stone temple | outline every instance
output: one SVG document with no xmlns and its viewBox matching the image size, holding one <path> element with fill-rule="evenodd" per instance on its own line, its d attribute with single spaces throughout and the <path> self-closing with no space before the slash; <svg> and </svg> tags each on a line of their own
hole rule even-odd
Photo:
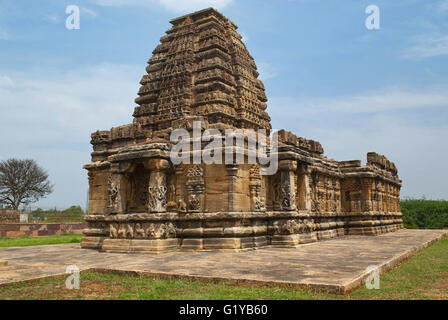
<svg viewBox="0 0 448 320">
<path fill-rule="evenodd" d="M 277 132 L 278 144 L 277 149 L 267 148 L 265 153 L 278 158 L 278 169 L 272 174 L 260 174 L 266 164 L 229 162 L 215 163 L 174 163 L 169 155 L 174 145 L 170 138 L 172 131 L 181 127 L 191 134 L 191 144 L 197 142 L 193 136 L 194 123 L 200 123 L 198 131 L 236 129 L 243 131 L 265 129 L 267 138 L 271 133 L 270 116 L 266 113 L 267 101 L 263 84 L 259 79 L 256 65 L 237 32 L 237 26 L 215 9 L 210 8 L 171 20 L 172 26 L 155 49 L 141 80 L 132 123 L 105 131 L 97 131 L 92 134 L 92 161 L 83 167 L 88 170 L 89 188 L 88 226 L 81 247 L 113 252 L 160 252 L 170 250 L 239 250 L 269 246 L 294 247 L 302 244 L 345 235 L 374 235 L 397 230 L 403 227 L 399 199 L 401 184 L 395 165 L 383 156 L 372 152 L 367 154 L 367 162 L 364 166 L 359 160 L 339 162 L 324 156 L 320 142 L 302 138 L 283 130 Z M 248 159 L 249 136 L 244 142 L 243 148 L 233 148 L 231 152 Z M 199 146 L 209 144 L 199 139 Z M 194 157 L 193 150 L 187 157 Z"/>
</svg>

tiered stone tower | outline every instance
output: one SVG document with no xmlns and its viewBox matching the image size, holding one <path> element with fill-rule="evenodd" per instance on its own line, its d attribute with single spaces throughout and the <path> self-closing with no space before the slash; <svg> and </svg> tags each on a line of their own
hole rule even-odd
<svg viewBox="0 0 448 320">
<path fill-rule="evenodd" d="M 262 82 L 258 78 L 257 68 L 253 59 L 242 42 L 241 37 L 236 31 L 237 26 L 212 8 L 172 20 L 173 26 L 161 40 L 161 44 L 157 46 L 148 62 L 147 73 L 142 79 L 138 97 L 135 102 L 140 105 L 134 111 L 134 124 L 141 127 L 145 132 L 169 133 L 173 121 L 191 116 L 202 116 L 212 128 L 230 127 L 235 128 L 270 128 L 270 118 L 265 111 L 267 100 Z"/>
<path fill-rule="evenodd" d="M 401 184 L 394 164 L 376 153 L 368 153 L 367 165 L 363 166 L 360 161 L 339 162 L 323 156 L 323 148 L 318 142 L 301 138 L 283 130 L 278 133 L 279 147 L 269 154 L 279 157 L 278 171 L 271 175 L 261 175 L 264 164 L 235 163 L 207 164 L 203 162 L 192 164 L 175 164 L 170 157 L 170 150 L 174 147 L 169 138 L 174 129 L 184 128 L 190 132 L 191 144 L 194 140 L 192 132 L 194 120 L 200 122 L 201 131 L 215 129 L 223 133 L 227 129 L 239 129 L 243 131 L 264 129 L 268 135 L 271 129 L 263 83 L 258 78 L 257 66 L 236 31 L 237 26 L 217 11 L 210 8 L 172 20 L 172 25 L 154 51 L 141 81 L 132 124 L 93 133 L 91 142 L 93 146 L 92 162 L 84 166 L 89 172 L 89 204 L 87 220 L 89 225 L 81 247 L 123 252 L 155 252 L 169 250 L 245 249 L 271 245 L 278 246 L 293 246 L 346 234 L 375 234 L 400 229 L 402 225 L 399 198 Z M 247 158 L 249 141 L 246 137 L 244 147 L 231 151 Z"/>
</svg>

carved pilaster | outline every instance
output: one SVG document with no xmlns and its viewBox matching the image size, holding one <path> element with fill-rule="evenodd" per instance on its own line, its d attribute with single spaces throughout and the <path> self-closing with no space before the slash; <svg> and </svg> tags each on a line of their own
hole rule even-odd
<svg viewBox="0 0 448 320">
<path fill-rule="evenodd" d="M 366 212 L 371 211 L 372 211 L 372 206 L 371 191 L 373 182 L 372 179 L 364 178 L 362 179 L 361 180 L 361 201 L 362 211 Z"/>
<path fill-rule="evenodd" d="M 183 213 L 187 212 L 187 206 L 185 200 L 185 191 L 184 193 L 185 180 L 183 177 L 184 171 L 184 167 L 181 165 L 176 165 L 178 166 L 174 166 L 175 174 L 176 187 L 175 196 L 176 208 L 177 212 L 179 212 Z"/>
<path fill-rule="evenodd" d="M 168 160 L 158 159 L 152 159 L 149 161 L 150 175 L 150 179 L 148 189 L 148 211 L 152 213 L 159 213 L 166 212 L 167 196 L 167 183 L 166 170 L 169 166 Z"/>
<path fill-rule="evenodd" d="M 304 210 L 311 212 L 312 208 L 312 200 L 311 177 L 311 171 L 307 165 L 302 164 L 298 171 L 298 181 L 299 187 L 298 185 L 299 194 L 295 196 L 297 196 L 300 204 L 299 209 Z"/>
<path fill-rule="evenodd" d="M 249 171 L 250 183 L 251 206 L 252 211 L 258 212 L 259 211 L 265 211 L 266 209 L 265 202 L 265 198 L 261 196 L 261 189 L 262 187 L 261 182 L 260 169 L 258 165 L 253 165 Z"/>
<path fill-rule="evenodd" d="M 312 172 L 310 176 L 309 187 L 310 187 L 311 195 L 311 210 L 314 212 L 320 212 L 321 207 L 320 209 L 319 190 L 319 176 L 316 172 Z"/>
<path fill-rule="evenodd" d="M 124 187 L 125 189 L 124 181 L 125 177 L 122 173 L 112 172 L 108 179 L 108 205 L 107 212 L 110 214 L 121 214 L 125 212 L 125 196 Z"/>
<path fill-rule="evenodd" d="M 231 165 L 227 165 L 226 167 L 229 180 L 229 185 L 228 200 L 229 210 L 230 212 L 234 212 L 236 208 L 234 193 L 236 189 L 237 180 L 238 166 L 239 165 L 233 164 Z"/>
<path fill-rule="evenodd" d="M 88 181 L 89 185 L 88 196 L 88 207 L 87 205 L 88 214 L 92 214 L 93 212 L 92 208 L 91 207 L 92 202 L 90 201 L 93 199 L 94 193 L 94 172 L 90 170 L 88 172 Z M 109 199 L 106 205 L 107 206 L 109 206 Z"/>
<path fill-rule="evenodd" d="M 296 201 L 295 190 L 295 181 L 294 176 L 297 169 L 297 164 L 295 161 L 283 160 L 279 164 L 279 168 L 281 171 L 280 199 L 280 207 L 282 211 L 291 211 L 296 210 L 296 206 L 295 201 Z"/>
</svg>

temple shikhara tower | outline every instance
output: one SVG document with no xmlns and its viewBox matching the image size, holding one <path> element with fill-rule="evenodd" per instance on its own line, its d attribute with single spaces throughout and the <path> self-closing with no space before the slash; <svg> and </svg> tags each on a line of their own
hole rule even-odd
<svg viewBox="0 0 448 320">
<path fill-rule="evenodd" d="M 169 250 L 188 250 L 247 249 L 268 246 L 294 247 L 301 244 L 344 235 L 373 235 L 400 229 L 402 225 L 399 197 L 401 185 L 395 165 L 383 156 L 375 153 L 368 153 L 365 166 L 358 160 L 341 162 L 325 157 L 320 142 L 299 137 L 284 130 L 277 132 L 278 148 L 266 148 L 266 154 L 278 160 L 278 170 L 271 174 L 261 174 L 267 165 L 261 161 L 254 163 L 223 162 L 210 164 L 203 162 L 175 163 L 170 155 L 174 144 L 170 137 L 174 130 L 182 128 L 189 132 L 192 146 L 196 141 L 193 133 L 196 123 L 200 132 L 211 130 L 222 132 L 231 129 L 243 132 L 264 130 L 269 137 L 271 129 L 264 86 L 259 79 L 256 64 L 242 41 L 235 24 L 214 9 L 210 8 L 171 20 L 172 26 L 160 40 L 160 44 L 156 47 L 141 80 L 132 123 L 105 131 L 97 131 L 92 134 L 92 161 L 83 167 L 88 170 L 89 186 L 88 228 L 82 241 L 82 247 L 115 252 L 157 252 Z M 249 140 L 247 136 L 243 148 L 232 148 L 233 153 L 247 159 Z M 200 139 L 199 145 L 204 146 L 210 143 Z M 193 158 L 193 150 L 187 157 Z"/>
</svg>

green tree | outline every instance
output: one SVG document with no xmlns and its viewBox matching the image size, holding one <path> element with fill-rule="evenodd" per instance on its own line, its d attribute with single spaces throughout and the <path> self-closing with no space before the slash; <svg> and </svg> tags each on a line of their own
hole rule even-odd
<svg viewBox="0 0 448 320">
<path fill-rule="evenodd" d="M 401 201 L 401 205 L 403 216 L 403 221 L 406 228 L 434 228 L 439 229 L 444 228 L 448 228 L 448 201 L 440 200 L 427 200 L 424 198 L 420 199 L 406 199 Z"/>
</svg>

